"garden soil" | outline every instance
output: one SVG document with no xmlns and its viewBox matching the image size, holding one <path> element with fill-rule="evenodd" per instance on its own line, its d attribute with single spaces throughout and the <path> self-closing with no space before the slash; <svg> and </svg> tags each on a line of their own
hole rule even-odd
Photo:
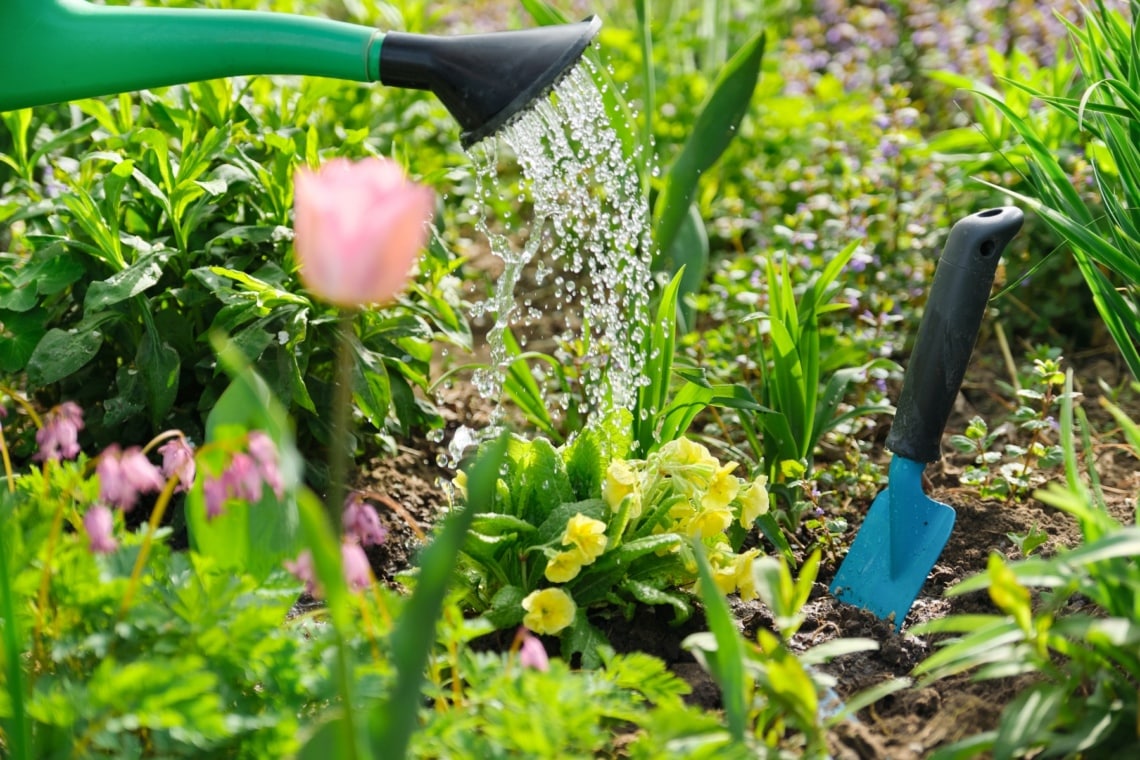
<svg viewBox="0 0 1140 760">
<path fill-rule="evenodd" d="M 944 599 L 943 592 L 957 582 L 984 570 L 991 551 L 1018 557 L 1011 535 L 1040 529 L 1050 536 L 1040 551 L 1046 553 L 1080 542 L 1079 528 L 1071 518 L 1034 500 L 1001 502 L 980 499 L 976 490 L 960 487 L 958 477 L 967 462 L 949 455 L 927 468 L 925 489 L 931 497 L 956 507 L 958 519 L 950 539 L 905 622 L 902 633 L 867 612 L 836 601 L 826 590 L 842 555 L 826 556 L 794 645 L 806 649 L 837 637 L 868 637 L 879 642 L 879 650 L 842 657 L 825 668 L 837 679 L 840 699 L 894 677 L 903 676 L 937 648 L 933 637 L 911 635 L 908 630 L 918 623 L 956 613 L 995 612 L 985 591 Z M 936 748 L 995 726 L 1003 707 L 1026 685 L 1025 678 L 975 682 L 967 674 L 894 693 L 837 727 L 829 737 L 835 758 L 923 758 Z M 487 422 L 491 407 L 462 382 L 447 389 L 439 400 L 447 425 L 444 440 L 435 443 L 421 437 L 401 442 L 395 455 L 374 458 L 358 471 L 356 486 L 374 495 L 390 533 L 386 543 L 369 551 L 375 572 L 385 582 L 398 584 L 398 574 L 411 565 L 447 500 L 444 484 L 454 474 L 440 465 L 451 435 L 461 426 L 476 427 Z M 673 624 L 671 610 L 645 608 L 631 620 L 597 620 L 617 651 L 643 651 L 664 659 L 693 689 L 689 699 L 704 708 L 719 708 L 719 695 L 715 685 L 680 644 L 688 634 L 704 629 L 699 612 L 679 627 Z M 1094 452 L 1105 493 L 1115 518 L 1125 523 L 1133 523 L 1140 479 L 1131 455 L 1116 443 L 1119 439 L 1106 433 Z M 971 414 L 1000 414 L 985 360 L 974 362 L 947 431 L 960 432 Z M 1098 431 L 1111 431 L 1112 426 L 1091 398 L 1096 392 L 1095 378 L 1120 378 L 1120 367 L 1103 358 L 1078 370 L 1078 376 L 1087 378 L 1084 405 Z M 744 633 L 752 638 L 759 628 L 774 628 L 771 615 L 761 603 L 733 600 L 733 609 Z M 851 505 L 849 542 L 870 503 Z M 494 637 L 485 646 L 499 646 Z M 557 642 L 546 643 L 556 653 Z"/>
</svg>

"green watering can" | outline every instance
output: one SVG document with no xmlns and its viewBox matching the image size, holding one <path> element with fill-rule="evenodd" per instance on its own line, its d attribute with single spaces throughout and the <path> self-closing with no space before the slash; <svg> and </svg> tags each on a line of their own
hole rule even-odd
<svg viewBox="0 0 1140 760">
<path fill-rule="evenodd" d="M 600 20 L 592 16 L 581 22 L 526 30 L 448 37 L 387 32 L 360 25 L 282 13 L 225 10 L 171 9 L 93 5 L 85 0 L 0 0 L 0 111 L 115 93 L 239 75 L 312 75 L 433 91 L 460 124 L 465 148 L 493 134 L 545 94 L 576 63 L 601 26 Z"/>
</svg>

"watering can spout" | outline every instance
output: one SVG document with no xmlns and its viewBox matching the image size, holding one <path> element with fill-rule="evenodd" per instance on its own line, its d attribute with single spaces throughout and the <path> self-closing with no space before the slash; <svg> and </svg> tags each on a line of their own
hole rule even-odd
<svg viewBox="0 0 1140 760">
<path fill-rule="evenodd" d="M 442 100 L 464 129 L 463 140 L 468 145 L 490 135 L 544 94 L 577 61 L 601 24 L 594 17 L 580 23 L 513 32 L 444 37 L 383 32 L 356 24 L 282 13 L 93 5 L 85 0 L 0 0 L 0 111 L 116 93 L 239 75 L 310 75 L 431 90 Z"/>
<path fill-rule="evenodd" d="M 450 37 L 388 33 L 381 51 L 380 78 L 385 85 L 430 90 L 436 94 L 464 129 L 463 142 L 468 146 L 496 132 L 550 89 L 578 60 L 599 29 L 602 22 L 594 16 L 582 22 L 517 31 Z"/>
</svg>

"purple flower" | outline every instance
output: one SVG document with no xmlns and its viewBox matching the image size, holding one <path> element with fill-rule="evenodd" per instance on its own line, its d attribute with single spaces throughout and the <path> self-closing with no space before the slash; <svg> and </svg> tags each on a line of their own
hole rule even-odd
<svg viewBox="0 0 1140 760">
<path fill-rule="evenodd" d="M 100 498 L 104 503 L 129 511 L 133 509 L 140 493 L 160 491 L 164 484 L 164 479 L 158 470 L 149 460 L 139 447 L 133 447 L 123 452 L 117 444 L 112 444 L 100 455 L 96 470 L 100 483 Z"/>
<path fill-rule="evenodd" d="M 295 561 L 285 561 L 284 565 L 287 570 L 304 583 L 306 593 L 316 598 L 322 595 L 321 589 L 317 580 L 311 552 L 310 550 L 304 549 Z"/>
<path fill-rule="evenodd" d="M 523 627 L 520 631 L 522 636 L 522 641 L 519 653 L 520 663 L 524 668 L 529 668 L 545 672 L 549 670 L 549 661 L 547 653 L 540 640 Z"/>
<path fill-rule="evenodd" d="M 284 497 L 284 485 L 279 468 L 279 460 L 277 448 L 273 440 L 268 435 L 261 431 L 251 431 L 248 436 L 248 449 L 255 462 L 257 463 L 260 474 L 265 483 L 269 486 L 279 500 Z"/>
<path fill-rule="evenodd" d="M 36 433 L 36 441 L 39 448 L 33 458 L 40 462 L 56 459 L 73 459 L 79 454 L 78 433 L 84 427 L 82 410 L 76 403 L 67 401 L 54 408 L 45 415 L 44 424 Z"/>
<path fill-rule="evenodd" d="M 353 492 L 346 500 L 342 519 L 346 536 L 364 546 L 377 545 L 383 543 L 387 536 L 387 529 L 382 525 L 375 509 L 371 504 L 364 502 L 360 494 Z"/>
<path fill-rule="evenodd" d="M 106 506 L 97 504 L 89 509 L 84 515 L 83 522 L 85 531 L 88 537 L 90 551 L 96 554 L 108 554 L 117 550 L 118 544 L 113 535 L 114 520 L 111 510 Z"/>
<path fill-rule="evenodd" d="M 187 491 L 192 487 L 196 473 L 196 468 L 193 449 L 189 445 L 184 437 L 178 436 L 159 447 L 157 451 L 163 458 L 161 470 L 163 477 L 168 479 L 177 475 L 180 482 L 177 491 Z"/>
<path fill-rule="evenodd" d="M 343 567 L 345 578 L 350 587 L 358 591 L 368 587 L 371 582 L 371 572 L 369 562 L 363 549 L 360 545 L 345 541 L 341 546 Z"/>
</svg>

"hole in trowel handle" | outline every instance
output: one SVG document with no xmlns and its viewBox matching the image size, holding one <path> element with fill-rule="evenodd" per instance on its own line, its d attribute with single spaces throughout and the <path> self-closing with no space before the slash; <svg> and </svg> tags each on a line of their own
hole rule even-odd
<svg viewBox="0 0 1140 760">
<path fill-rule="evenodd" d="M 985 218 L 996 216 L 1002 213 L 1003 209 L 999 208 L 993 208 L 976 214 L 980 217 Z"/>
<path fill-rule="evenodd" d="M 996 245 L 994 241 L 990 239 L 988 239 L 981 243 L 979 250 L 980 256 L 983 258 L 987 258 L 993 254 L 996 249 Z"/>
</svg>

